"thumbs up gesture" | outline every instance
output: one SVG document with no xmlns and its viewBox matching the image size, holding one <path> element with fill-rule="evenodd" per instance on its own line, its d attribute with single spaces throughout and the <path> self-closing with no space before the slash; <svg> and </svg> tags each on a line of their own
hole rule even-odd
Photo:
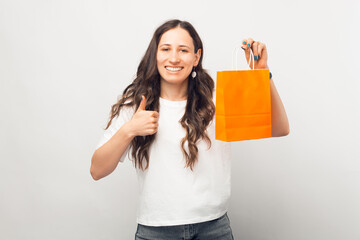
<svg viewBox="0 0 360 240">
<path fill-rule="evenodd" d="M 146 104 L 146 100 L 144 96 L 142 96 L 142 99 L 140 104 L 137 110 L 132 118 L 128 123 L 128 128 L 132 136 L 142 136 L 151 135 L 157 132 L 158 127 L 158 123 L 159 113 L 155 111 L 149 111 L 145 110 Z"/>
</svg>

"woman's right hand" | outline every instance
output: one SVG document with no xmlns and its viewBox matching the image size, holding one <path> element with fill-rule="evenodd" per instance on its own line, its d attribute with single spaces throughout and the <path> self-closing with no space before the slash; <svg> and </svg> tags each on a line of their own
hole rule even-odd
<svg viewBox="0 0 360 240">
<path fill-rule="evenodd" d="M 138 136 L 142 136 L 151 135 L 156 133 L 158 128 L 158 123 L 159 113 L 155 111 L 149 111 L 145 110 L 146 104 L 146 100 L 144 96 L 142 96 L 142 100 L 136 112 L 130 121 L 126 123 L 129 132 L 132 137 Z"/>
</svg>

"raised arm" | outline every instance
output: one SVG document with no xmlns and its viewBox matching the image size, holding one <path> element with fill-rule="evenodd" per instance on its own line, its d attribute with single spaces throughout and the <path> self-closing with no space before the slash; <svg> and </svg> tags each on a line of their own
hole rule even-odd
<svg viewBox="0 0 360 240">
<path fill-rule="evenodd" d="M 286 112 L 280 97 L 278 93 L 274 83 L 272 79 L 270 79 L 271 103 L 271 110 L 272 132 L 272 137 L 279 137 L 288 135 L 290 131 L 289 128 L 289 124 Z M 254 55 L 254 59 L 250 59 L 250 65 L 252 68 L 252 61 L 254 61 L 254 69 L 268 69 L 267 61 L 268 57 L 266 46 L 265 44 L 257 41 L 255 41 L 251 38 L 248 39 L 244 39 L 242 49 L 243 47 L 246 57 L 246 58 L 249 63 L 250 53 L 250 47 L 252 50 Z"/>
<path fill-rule="evenodd" d="M 274 83 L 272 79 L 270 79 L 271 104 L 271 121 L 272 123 L 271 130 L 272 137 L 279 137 L 288 135 L 290 131 L 289 128 L 289 124 L 286 112 L 280 97 L 278 93 Z"/>
</svg>

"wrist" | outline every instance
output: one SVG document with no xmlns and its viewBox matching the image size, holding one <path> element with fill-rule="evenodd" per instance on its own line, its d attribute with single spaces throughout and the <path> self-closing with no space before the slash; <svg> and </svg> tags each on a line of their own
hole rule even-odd
<svg viewBox="0 0 360 240">
<path fill-rule="evenodd" d="M 136 134 L 131 125 L 130 121 L 126 123 L 121 127 L 121 128 L 126 138 L 130 140 L 131 141 L 136 135 Z"/>
</svg>

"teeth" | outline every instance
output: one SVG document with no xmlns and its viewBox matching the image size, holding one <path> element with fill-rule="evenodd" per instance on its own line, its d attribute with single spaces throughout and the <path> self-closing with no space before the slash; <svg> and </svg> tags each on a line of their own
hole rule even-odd
<svg viewBox="0 0 360 240">
<path fill-rule="evenodd" d="M 166 68 L 167 70 L 174 71 L 179 71 L 183 68 L 181 67 L 177 68 L 167 67 Z"/>
</svg>

